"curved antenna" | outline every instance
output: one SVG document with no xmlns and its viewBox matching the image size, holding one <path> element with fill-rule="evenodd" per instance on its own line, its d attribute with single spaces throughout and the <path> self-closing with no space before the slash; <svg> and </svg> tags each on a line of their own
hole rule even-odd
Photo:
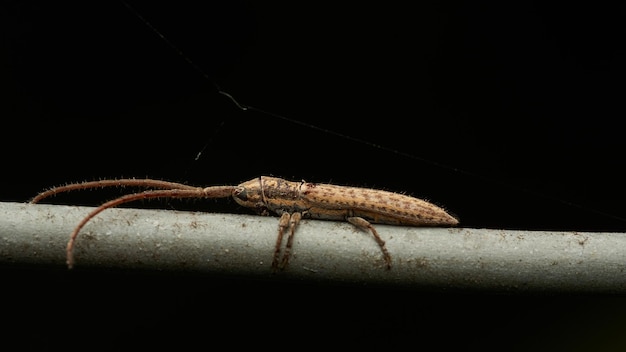
<svg viewBox="0 0 626 352">
<path fill-rule="evenodd" d="M 185 186 L 188 188 L 182 189 L 150 190 L 142 192 L 125 195 L 107 202 L 94 209 L 77 225 L 71 234 L 67 245 L 66 254 L 66 262 L 70 270 L 73 266 L 74 262 L 73 253 L 76 239 L 80 231 L 85 225 L 89 221 L 98 214 L 107 209 L 115 207 L 122 204 L 134 201 L 157 198 L 223 198 L 231 196 L 236 187 L 234 186 L 217 186 L 204 188 Z"/>
<path fill-rule="evenodd" d="M 40 193 L 33 198 L 29 203 L 37 203 L 44 199 L 58 194 L 72 191 L 96 188 L 117 187 L 139 187 L 148 188 L 171 189 L 185 189 L 194 190 L 199 188 L 174 182 L 149 179 L 118 179 L 116 180 L 109 180 L 89 181 L 78 183 L 72 183 L 61 186 L 55 187 Z"/>
</svg>

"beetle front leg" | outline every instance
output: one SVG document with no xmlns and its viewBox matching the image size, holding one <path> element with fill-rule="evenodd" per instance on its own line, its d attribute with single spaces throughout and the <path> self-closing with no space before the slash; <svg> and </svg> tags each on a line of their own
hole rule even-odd
<svg viewBox="0 0 626 352">
<path fill-rule="evenodd" d="M 301 213 L 297 212 L 290 215 L 289 222 L 290 232 L 285 249 L 282 260 L 280 265 L 280 269 L 284 269 L 288 263 L 291 253 L 291 248 L 292 248 L 295 231 L 302 217 Z"/>
<path fill-rule="evenodd" d="M 279 258 L 283 237 L 285 230 L 289 224 L 290 214 L 285 212 L 282 215 L 279 221 L 278 237 L 277 238 L 272 262 L 271 266 L 274 270 L 278 269 Z"/>
<path fill-rule="evenodd" d="M 292 214 L 285 212 L 282 215 L 279 221 L 279 228 L 272 264 L 272 268 L 275 270 L 280 269 L 284 269 L 288 263 L 290 256 L 291 248 L 293 244 L 293 238 L 297 227 L 302 217 L 301 213 L 297 212 Z M 289 234 L 283 255 L 283 257 L 279 265 L 280 252 L 284 233 L 287 228 L 289 228 Z"/>
</svg>

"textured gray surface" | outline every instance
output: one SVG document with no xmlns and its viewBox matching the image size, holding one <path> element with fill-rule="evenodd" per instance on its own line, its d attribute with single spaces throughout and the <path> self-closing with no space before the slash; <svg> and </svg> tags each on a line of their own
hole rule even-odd
<svg viewBox="0 0 626 352">
<path fill-rule="evenodd" d="M 375 225 L 392 255 L 392 270 L 385 270 L 381 252 L 370 233 L 359 230 L 348 223 L 325 221 L 303 220 L 296 233 L 290 265 L 286 270 L 274 274 L 270 267 L 277 231 L 278 218 L 273 217 L 136 209 L 108 209 L 89 222 L 79 235 L 75 252 L 76 268 L 100 267 L 218 273 L 237 275 L 270 276 L 316 281 L 336 281 L 350 283 L 374 283 L 422 287 L 514 290 L 626 291 L 625 259 L 626 237 L 621 233 L 597 233 L 522 231 L 457 228 L 423 228 Z M 11 203 L 0 203 L 0 260 L 5 263 L 34 264 L 63 267 L 65 263 L 65 249 L 70 231 L 91 208 L 69 206 Z"/>
</svg>

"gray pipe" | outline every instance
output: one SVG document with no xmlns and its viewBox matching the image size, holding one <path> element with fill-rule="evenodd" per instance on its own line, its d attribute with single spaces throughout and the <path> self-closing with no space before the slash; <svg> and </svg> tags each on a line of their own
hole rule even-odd
<svg viewBox="0 0 626 352">
<path fill-rule="evenodd" d="M 88 223 L 79 235 L 75 252 L 76 270 L 96 267 L 218 273 L 264 277 L 294 278 L 299 280 L 372 284 L 444 289 L 467 289 L 507 291 L 553 291 L 626 292 L 626 236 L 622 233 L 557 232 L 458 228 L 423 228 L 381 225 L 376 226 L 392 257 L 392 270 L 385 270 L 381 251 L 369 232 L 360 231 L 349 223 L 303 219 L 296 233 L 290 265 L 283 271 L 274 273 L 270 266 L 276 238 L 278 218 L 261 216 L 118 208 L 106 210 Z M 65 269 L 65 248 L 71 230 L 93 208 L 38 204 L 0 203 L 0 263 L 35 264 Z"/>
</svg>

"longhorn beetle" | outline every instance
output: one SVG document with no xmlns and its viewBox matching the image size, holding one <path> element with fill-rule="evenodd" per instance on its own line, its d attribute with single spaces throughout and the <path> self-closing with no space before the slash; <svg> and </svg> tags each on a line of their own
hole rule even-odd
<svg viewBox="0 0 626 352">
<path fill-rule="evenodd" d="M 306 218 L 330 220 L 346 220 L 360 229 L 369 230 L 380 247 L 387 269 L 391 269 L 391 257 L 383 240 L 371 223 L 419 226 L 455 226 L 459 221 L 441 208 L 421 199 L 382 190 L 312 183 L 303 181 L 295 182 L 273 177 L 261 176 L 235 186 L 224 186 L 196 187 L 178 183 L 151 179 L 128 179 L 106 180 L 67 184 L 44 191 L 32 199 L 30 203 L 36 203 L 53 195 L 69 191 L 118 186 L 127 186 L 151 188 L 145 191 L 125 195 L 107 202 L 94 209 L 74 228 L 67 245 L 67 264 L 70 269 L 74 264 L 73 251 L 78 234 L 88 221 L 104 210 L 126 203 L 139 200 L 155 198 L 224 198 L 232 196 L 238 204 L 255 210 L 262 215 L 267 215 L 271 212 L 280 215 L 278 234 L 272 262 L 272 269 L 282 269 L 288 264 L 295 231 L 301 219 Z M 280 254 L 284 233 L 288 229 L 289 233 L 282 258 Z"/>
</svg>

